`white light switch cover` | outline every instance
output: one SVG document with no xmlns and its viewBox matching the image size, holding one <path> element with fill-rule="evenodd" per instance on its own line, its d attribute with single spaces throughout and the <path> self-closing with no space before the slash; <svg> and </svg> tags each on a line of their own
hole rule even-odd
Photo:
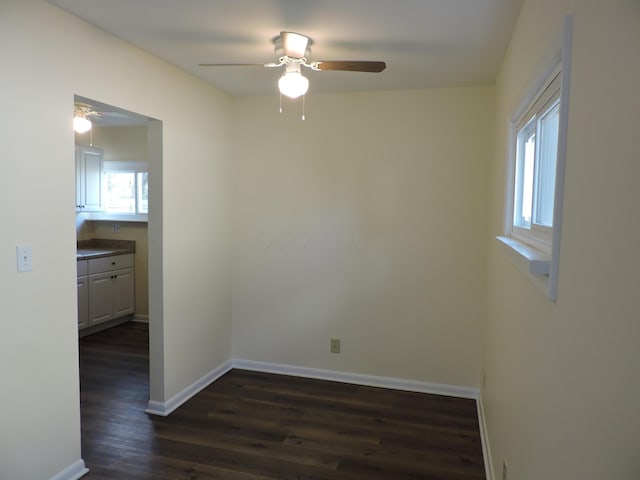
<svg viewBox="0 0 640 480">
<path fill-rule="evenodd" d="M 16 250 L 17 260 L 17 264 L 18 272 L 29 272 L 33 270 L 33 260 L 32 245 L 17 245 Z"/>
</svg>

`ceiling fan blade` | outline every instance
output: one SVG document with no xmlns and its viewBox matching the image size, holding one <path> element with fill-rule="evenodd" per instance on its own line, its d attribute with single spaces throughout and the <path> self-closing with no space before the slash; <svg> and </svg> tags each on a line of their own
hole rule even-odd
<svg viewBox="0 0 640 480">
<path fill-rule="evenodd" d="M 204 67 L 216 67 L 221 66 L 219 67 L 240 66 L 253 66 L 268 67 L 275 66 L 274 64 L 268 63 L 270 64 L 258 63 L 200 63 L 199 66 Z"/>
<path fill-rule="evenodd" d="M 357 72 L 365 72 L 378 73 L 383 71 L 386 67 L 386 63 L 379 61 L 320 61 L 314 62 L 318 70 L 350 71 Z"/>
<path fill-rule="evenodd" d="M 280 40 L 282 43 L 282 48 L 285 55 L 292 58 L 301 58 L 305 57 L 310 40 L 309 37 L 293 32 L 288 32 L 282 31 L 280 34 Z"/>
</svg>

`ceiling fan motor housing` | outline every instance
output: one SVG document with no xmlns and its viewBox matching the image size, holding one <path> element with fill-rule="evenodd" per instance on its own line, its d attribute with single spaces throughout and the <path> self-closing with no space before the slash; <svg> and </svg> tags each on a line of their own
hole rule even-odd
<svg viewBox="0 0 640 480">
<path fill-rule="evenodd" d="M 274 39 L 274 49 L 277 55 L 280 56 L 284 55 L 293 58 L 299 59 L 308 57 L 311 52 L 310 47 L 312 42 L 310 38 L 304 35 L 292 32 L 286 32 L 282 31 L 280 35 Z"/>
</svg>

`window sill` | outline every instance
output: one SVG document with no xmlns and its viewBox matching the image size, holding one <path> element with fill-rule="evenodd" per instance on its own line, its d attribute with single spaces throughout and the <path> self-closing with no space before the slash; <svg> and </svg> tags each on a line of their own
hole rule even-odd
<svg viewBox="0 0 640 480">
<path fill-rule="evenodd" d="M 86 213 L 84 217 L 86 221 L 111 221 L 124 222 L 147 223 L 148 221 L 148 214 L 120 214 L 112 213 L 96 212 L 91 213 Z"/>
<path fill-rule="evenodd" d="M 496 239 L 503 245 L 513 261 L 519 268 L 527 273 L 537 275 L 543 275 L 548 276 L 550 271 L 551 256 L 523 242 L 517 240 L 511 237 L 497 236 Z"/>
</svg>

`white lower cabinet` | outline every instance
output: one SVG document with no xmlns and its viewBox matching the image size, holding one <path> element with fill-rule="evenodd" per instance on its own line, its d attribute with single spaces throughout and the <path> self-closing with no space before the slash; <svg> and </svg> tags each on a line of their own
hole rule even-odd
<svg viewBox="0 0 640 480">
<path fill-rule="evenodd" d="M 125 270 L 120 270 L 115 272 L 115 276 L 112 284 L 113 314 L 115 318 L 134 313 L 135 307 L 134 282 L 134 272 L 133 267 Z"/>
<path fill-rule="evenodd" d="M 99 274 L 89 275 L 89 324 L 93 325 L 123 316 L 134 312 L 134 270 L 132 268 Z"/>
<path fill-rule="evenodd" d="M 81 329 L 89 326 L 89 310 L 88 303 L 89 299 L 88 284 L 88 278 L 87 274 L 88 270 L 87 265 L 87 260 L 77 261 L 77 292 L 78 314 L 78 328 Z"/>
<path fill-rule="evenodd" d="M 115 319 L 134 313 L 135 309 L 134 270 L 134 254 L 127 254 L 88 260 L 88 289 L 88 318 L 85 326 L 93 326 L 110 320 Z M 83 328 L 79 318 L 79 327 Z"/>
</svg>

